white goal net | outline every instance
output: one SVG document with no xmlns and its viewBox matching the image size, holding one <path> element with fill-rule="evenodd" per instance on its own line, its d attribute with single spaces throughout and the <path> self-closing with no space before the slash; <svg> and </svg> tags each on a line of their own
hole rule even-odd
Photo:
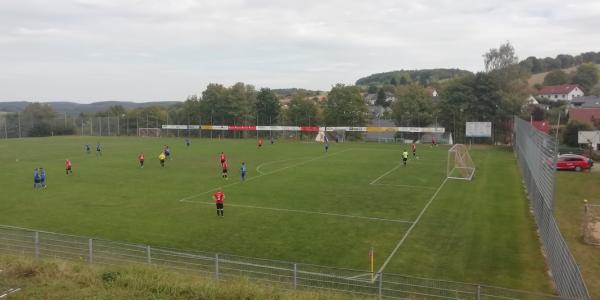
<svg viewBox="0 0 600 300">
<path fill-rule="evenodd" d="M 138 136 L 141 137 L 160 137 L 161 128 L 138 128 Z"/>
<path fill-rule="evenodd" d="M 456 144 L 448 150 L 447 171 L 447 178 L 454 179 L 470 180 L 473 178 L 475 171 L 475 166 L 471 158 L 467 147 L 463 144 Z"/>
</svg>

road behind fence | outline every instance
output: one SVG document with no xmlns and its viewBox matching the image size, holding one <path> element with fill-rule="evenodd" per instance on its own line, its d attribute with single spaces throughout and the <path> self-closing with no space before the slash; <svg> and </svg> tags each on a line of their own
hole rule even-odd
<svg viewBox="0 0 600 300">
<path fill-rule="evenodd" d="M 55 258 L 95 264 L 117 265 L 130 264 L 140 264 L 153 265 L 207 276 L 219 280 L 233 279 L 243 277 L 254 281 L 268 283 L 287 289 L 320 289 L 377 298 L 404 299 L 534 299 L 554 300 L 567 298 L 518 290 L 457 282 L 421 278 L 389 273 L 372 274 L 365 271 L 345 269 L 273 260 L 261 259 L 208 252 L 186 251 L 155 247 L 147 245 L 120 242 L 47 232 L 0 225 L 0 253 L 14 254 L 38 258 Z"/>
<path fill-rule="evenodd" d="M 578 266 L 571 253 L 566 242 L 563 238 L 553 214 L 555 187 L 555 178 L 557 154 L 557 144 L 554 138 L 536 129 L 529 123 L 515 117 L 515 141 L 514 146 L 532 210 L 538 227 L 540 237 L 552 276 L 560 296 L 582 299 L 589 299 L 590 297 Z"/>
</svg>

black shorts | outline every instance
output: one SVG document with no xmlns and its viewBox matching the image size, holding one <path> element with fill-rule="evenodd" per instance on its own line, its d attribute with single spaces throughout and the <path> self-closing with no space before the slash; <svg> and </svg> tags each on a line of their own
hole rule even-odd
<svg viewBox="0 0 600 300">
<path fill-rule="evenodd" d="M 223 203 L 216 203 L 216 208 L 219 209 L 223 209 Z"/>
<path fill-rule="evenodd" d="M 407 160 L 407 158 L 403 158 L 403 161 L 406 162 Z"/>
<path fill-rule="evenodd" d="M 228 170 L 227 169 L 223 169 L 222 171 L 224 174 L 228 173 Z"/>
<path fill-rule="evenodd" d="M 144 164 L 144 160 L 141 160 L 139 161 L 142 166 Z"/>
<path fill-rule="evenodd" d="M 69 171 L 71 170 L 71 167 L 67 167 L 66 170 Z"/>
</svg>

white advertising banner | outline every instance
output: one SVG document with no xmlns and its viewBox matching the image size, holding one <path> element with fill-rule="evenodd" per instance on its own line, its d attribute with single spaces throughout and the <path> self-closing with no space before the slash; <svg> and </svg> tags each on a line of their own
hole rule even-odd
<svg viewBox="0 0 600 300">
<path fill-rule="evenodd" d="M 465 136 L 468 137 L 491 137 L 492 135 L 492 126 L 491 122 L 466 122 Z"/>
</svg>

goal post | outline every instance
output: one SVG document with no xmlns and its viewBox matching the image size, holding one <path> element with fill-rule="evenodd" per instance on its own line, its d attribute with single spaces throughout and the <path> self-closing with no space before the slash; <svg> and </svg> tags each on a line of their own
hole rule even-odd
<svg viewBox="0 0 600 300">
<path fill-rule="evenodd" d="M 141 137 L 160 137 L 161 129 L 159 128 L 138 128 L 138 136 Z"/>
<path fill-rule="evenodd" d="M 475 165 L 472 160 L 468 149 L 466 145 L 462 144 L 457 144 L 448 149 L 447 172 L 447 178 L 452 179 L 468 180 L 472 180 L 475 172 Z"/>
</svg>

